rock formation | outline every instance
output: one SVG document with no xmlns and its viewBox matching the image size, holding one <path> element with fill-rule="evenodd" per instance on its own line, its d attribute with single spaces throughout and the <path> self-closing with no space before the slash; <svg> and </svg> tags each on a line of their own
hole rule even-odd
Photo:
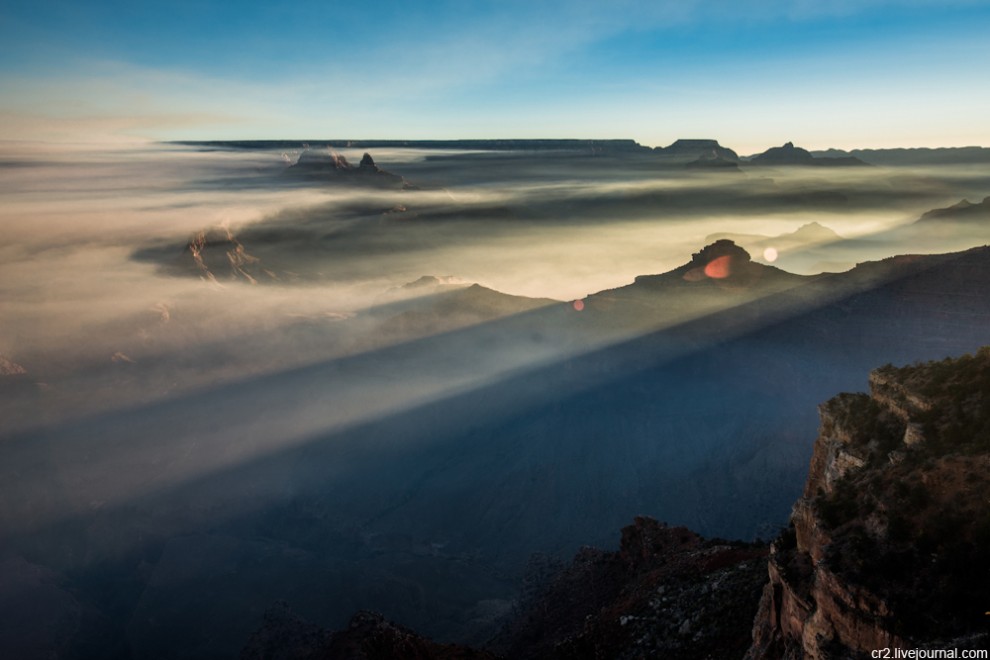
<svg viewBox="0 0 990 660">
<path fill-rule="evenodd" d="M 631 139 L 464 139 L 442 140 L 389 140 L 308 139 L 296 140 L 179 141 L 175 144 L 212 148 L 256 150 L 295 149 L 317 143 L 337 148 L 364 149 L 399 148 L 460 150 L 509 151 L 579 151 L 587 153 L 637 153 L 651 150 Z"/>
<path fill-rule="evenodd" d="M 491 646 L 508 658 L 682 658 L 740 657 L 749 643 L 750 618 L 756 610 L 760 586 L 766 581 L 764 570 L 766 551 L 765 545 L 705 539 L 683 527 L 672 527 L 647 517 L 640 517 L 622 530 L 620 548 L 616 553 L 586 548 L 535 597 L 521 607 L 519 616 L 507 626 Z"/>
<path fill-rule="evenodd" d="M 747 658 L 803 658 L 868 657 L 872 650 L 887 648 L 987 648 L 985 595 L 990 587 L 990 517 L 984 504 L 990 497 L 990 485 L 985 468 L 990 452 L 990 347 L 973 356 L 900 368 L 886 366 L 870 374 L 870 394 L 841 394 L 820 407 L 821 425 L 803 495 L 793 507 L 792 528 L 772 544 L 769 562 L 770 583 L 765 587 Z"/>
<path fill-rule="evenodd" d="M 869 164 L 884 166 L 968 164 L 983 164 L 990 163 L 990 149 L 982 147 L 968 147 L 866 149 L 840 150 L 835 148 L 811 152 L 816 156 L 831 158 L 853 156 Z"/>
<path fill-rule="evenodd" d="M 739 167 L 738 162 L 718 155 L 708 155 L 706 156 L 701 156 L 697 159 L 687 163 L 686 167 L 690 169 L 718 171 L 730 171 L 735 172 L 739 171 Z"/>
<path fill-rule="evenodd" d="M 486 651 L 458 645 L 436 643 L 370 612 L 358 612 L 344 630 L 332 633 L 304 621 L 280 603 L 266 611 L 263 626 L 253 634 L 241 655 L 242 660 L 281 658 L 301 660 L 359 659 L 510 659 L 635 658 L 658 657 L 685 658 L 739 657 L 749 645 L 751 625 L 765 578 L 766 545 L 705 539 L 683 527 L 672 527 L 647 517 L 640 517 L 622 530 L 620 550 L 612 552 L 583 547 L 571 564 L 531 590 L 528 597 Z"/>
<path fill-rule="evenodd" d="M 717 140 L 711 139 L 679 139 L 666 147 L 655 147 L 655 153 L 670 157 L 676 157 L 688 159 L 696 162 L 701 159 L 708 159 L 733 162 L 737 162 L 739 158 L 736 152 L 719 144 Z"/>
<path fill-rule="evenodd" d="M 331 148 L 319 150 L 308 149 L 301 154 L 297 162 L 286 170 L 289 175 L 324 181 L 338 181 L 381 188 L 407 189 L 413 187 L 402 177 L 388 172 L 377 166 L 369 152 L 364 154 L 358 166 L 351 165 L 345 157 Z"/>
<path fill-rule="evenodd" d="M 192 268 L 203 278 L 210 281 L 231 280 L 244 281 L 254 285 L 263 280 L 278 280 L 277 274 L 262 266 L 258 258 L 248 253 L 243 245 L 234 235 L 228 227 L 222 226 L 198 232 L 186 244 L 185 256 L 191 261 Z"/>
<path fill-rule="evenodd" d="M 380 614 L 369 612 L 357 612 L 346 629 L 331 633 L 300 618 L 283 603 L 278 603 L 265 613 L 263 626 L 255 632 L 241 653 L 241 660 L 283 659 L 290 660 L 496 660 L 492 654 L 459 645 L 437 643 L 384 619 Z"/>
<path fill-rule="evenodd" d="M 762 153 L 751 158 L 749 162 L 755 165 L 764 165 L 775 166 L 782 165 L 789 166 L 793 165 L 812 166 L 863 166 L 868 165 L 861 160 L 852 156 L 832 157 L 816 157 L 806 150 L 796 146 L 790 141 L 781 146 L 771 148 Z"/>
</svg>

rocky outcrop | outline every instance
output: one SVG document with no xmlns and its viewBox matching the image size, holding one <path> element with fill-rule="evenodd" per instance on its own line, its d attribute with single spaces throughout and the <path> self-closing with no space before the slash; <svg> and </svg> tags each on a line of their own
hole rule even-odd
<svg viewBox="0 0 990 660">
<path fill-rule="evenodd" d="M 277 603 L 265 613 L 263 626 L 254 633 L 240 654 L 242 660 L 496 660 L 492 654 L 460 645 L 437 643 L 389 621 L 377 613 L 362 611 L 354 615 L 345 629 L 331 633 L 302 619 L 283 603 Z"/>
<path fill-rule="evenodd" d="M 770 581 L 764 590 L 747 658 L 805 658 L 868 657 L 871 651 L 883 648 L 959 648 L 987 643 L 982 600 L 990 583 L 986 569 L 966 572 L 961 566 L 985 566 L 990 556 L 990 519 L 983 506 L 990 494 L 990 483 L 984 471 L 990 448 L 990 349 L 983 349 L 975 356 L 897 369 L 888 365 L 870 375 L 871 395 L 842 394 L 820 407 L 821 426 L 804 491 L 793 510 L 790 529 L 772 544 L 768 565 Z"/>
<path fill-rule="evenodd" d="M 756 610 L 760 586 L 765 582 L 764 566 L 766 549 L 763 545 L 705 539 L 683 527 L 672 527 L 647 517 L 640 517 L 622 530 L 620 548 L 616 553 L 586 548 L 538 594 L 520 608 L 520 613 L 493 643 L 493 648 L 508 658 L 688 658 L 739 657 L 749 644 L 750 619 Z"/>
<path fill-rule="evenodd" d="M 254 633 L 241 653 L 242 660 L 269 658 L 301 660 L 359 659 L 509 659 L 516 660 L 594 658 L 626 659 L 662 657 L 687 658 L 739 657 L 749 645 L 751 626 L 765 578 L 766 550 L 765 544 L 707 540 L 683 527 L 672 527 L 648 517 L 638 517 L 621 532 L 620 549 L 611 552 L 588 547 L 581 549 L 566 568 L 542 555 L 534 557 L 523 598 L 499 634 L 482 649 L 433 642 L 372 612 L 357 612 L 345 629 L 333 633 L 303 620 L 281 602 L 266 611 L 263 625 Z"/>
<path fill-rule="evenodd" d="M 740 287 L 749 287 L 763 280 L 765 275 L 776 275 L 776 270 L 771 270 L 766 266 L 752 262 L 750 253 L 730 240 L 721 239 L 704 247 L 701 251 L 693 254 L 691 262 L 674 271 L 680 275 L 685 282 L 713 282 Z M 637 282 L 647 281 L 649 276 L 637 277 Z"/>
<path fill-rule="evenodd" d="M 377 166 L 369 152 L 364 154 L 358 166 L 353 166 L 343 155 L 328 147 L 320 150 L 308 149 L 301 154 L 295 164 L 287 168 L 286 172 L 292 176 L 329 181 L 338 181 L 381 188 L 407 189 L 412 187 L 404 178 L 386 171 Z"/>
<path fill-rule="evenodd" d="M 906 423 L 910 424 L 912 419 L 923 413 L 931 412 L 933 406 L 930 400 L 919 392 L 915 391 L 908 385 L 896 378 L 896 371 L 886 368 L 881 368 L 871 372 L 869 376 L 869 382 L 871 397 Z"/>
<path fill-rule="evenodd" d="M 241 281 L 256 285 L 259 281 L 280 279 L 273 271 L 262 266 L 260 260 L 247 252 L 244 246 L 226 226 L 220 226 L 198 232 L 187 242 L 185 255 L 193 269 L 204 279 L 215 282 L 226 280 Z"/>
</svg>

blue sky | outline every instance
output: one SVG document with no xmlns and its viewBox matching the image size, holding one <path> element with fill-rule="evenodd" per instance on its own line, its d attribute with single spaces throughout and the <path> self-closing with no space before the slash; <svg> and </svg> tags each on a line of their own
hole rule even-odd
<svg viewBox="0 0 990 660">
<path fill-rule="evenodd" d="M 5 0 L 0 12 L 0 139 L 85 140 L 332 137 L 336 138 L 627 137 L 655 146 L 683 137 L 713 137 L 747 154 L 789 140 L 808 147 L 990 145 L 990 1 L 938 0 L 788 0 L 573 1 L 319 2 L 194 2 L 178 0 L 169 3 Z"/>
</svg>

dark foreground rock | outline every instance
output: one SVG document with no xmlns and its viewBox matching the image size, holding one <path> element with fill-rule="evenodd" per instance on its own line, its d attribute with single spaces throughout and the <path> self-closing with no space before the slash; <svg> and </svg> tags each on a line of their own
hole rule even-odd
<svg viewBox="0 0 990 660">
<path fill-rule="evenodd" d="M 670 527 L 651 518 L 640 517 L 622 531 L 621 549 L 612 552 L 589 548 L 581 549 L 571 564 L 532 591 L 485 650 L 433 642 L 374 613 L 358 612 L 345 630 L 331 633 L 300 619 L 281 604 L 266 612 L 264 625 L 253 636 L 241 655 L 242 660 L 280 659 L 293 660 L 388 658 L 402 659 L 493 658 L 531 659 L 542 658 L 716 658 L 741 656 L 749 646 L 752 623 L 766 575 L 766 545 L 705 539 L 683 527 Z"/>
<path fill-rule="evenodd" d="M 621 548 L 616 553 L 584 548 L 569 566 L 507 626 L 491 646 L 509 658 L 717 658 L 741 656 L 749 644 L 749 629 L 765 579 L 766 545 L 706 539 L 683 527 L 672 527 L 643 516 L 622 530 Z"/>
<path fill-rule="evenodd" d="M 380 614 L 362 611 L 354 615 L 346 629 L 331 633 L 300 618 L 280 602 L 266 612 L 263 627 L 255 632 L 241 654 L 241 660 L 492 660 L 497 657 L 489 653 L 454 644 L 440 644 L 425 638 L 412 631 L 385 620 Z"/>
</svg>

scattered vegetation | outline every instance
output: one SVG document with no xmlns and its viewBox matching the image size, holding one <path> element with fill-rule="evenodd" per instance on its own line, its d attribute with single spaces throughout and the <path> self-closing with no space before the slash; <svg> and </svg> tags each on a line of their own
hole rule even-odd
<svg viewBox="0 0 990 660">
<path fill-rule="evenodd" d="M 919 413 L 919 421 L 923 426 L 926 438 L 925 449 L 929 454 L 940 455 L 948 452 L 973 454 L 990 452 L 990 346 L 979 349 L 976 354 L 896 368 L 888 364 L 880 370 L 886 376 L 896 378 L 906 390 L 916 392 L 931 404 L 931 409 Z"/>
<path fill-rule="evenodd" d="M 990 451 L 990 346 L 973 355 L 899 368 L 888 365 L 879 371 L 888 384 L 883 393 L 903 397 L 914 421 L 923 425 L 923 441 L 908 448 L 901 444 L 905 422 L 896 423 L 883 407 L 863 396 L 848 396 L 829 410 L 842 415 L 837 422 L 854 434 L 853 445 L 870 452 L 865 468 L 851 471 L 836 483 L 832 494 L 820 493 L 815 503 L 818 517 L 834 538 L 825 555 L 829 568 L 862 585 L 885 600 L 898 618 L 893 624 L 898 633 L 911 637 L 956 635 L 984 628 L 990 590 L 990 480 L 987 470 Z M 891 460 L 891 451 L 897 451 L 899 460 Z"/>
</svg>

